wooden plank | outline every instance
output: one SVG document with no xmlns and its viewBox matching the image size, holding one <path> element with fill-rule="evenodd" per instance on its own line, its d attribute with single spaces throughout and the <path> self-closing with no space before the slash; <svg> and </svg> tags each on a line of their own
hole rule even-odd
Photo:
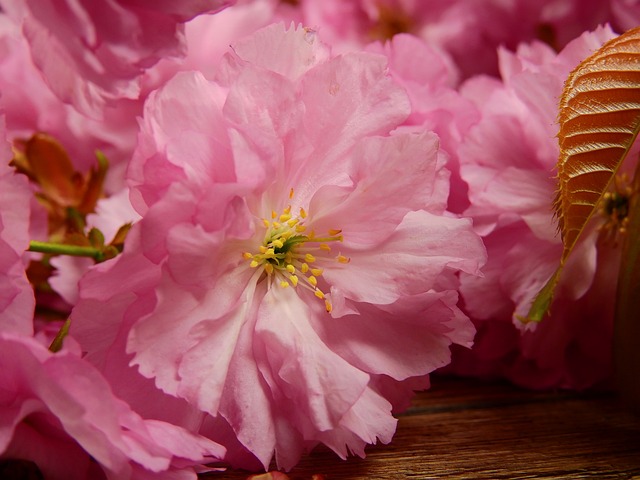
<svg viewBox="0 0 640 480">
<path fill-rule="evenodd" d="M 411 409 L 401 416 L 396 436 L 391 444 L 369 447 L 367 459 L 352 458 L 342 461 L 325 448 L 317 448 L 289 473 L 291 480 L 310 480 L 313 474 L 323 474 L 326 479 L 405 479 L 455 478 L 528 479 L 553 478 L 576 479 L 640 479 L 640 418 L 621 407 L 616 397 L 610 394 L 545 393 L 529 392 L 504 384 L 455 379 L 436 378 L 431 390 L 418 395 Z M 244 480 L 249 473 L 234 471 L 215 475 L 219 480 Z"/>
</svg>

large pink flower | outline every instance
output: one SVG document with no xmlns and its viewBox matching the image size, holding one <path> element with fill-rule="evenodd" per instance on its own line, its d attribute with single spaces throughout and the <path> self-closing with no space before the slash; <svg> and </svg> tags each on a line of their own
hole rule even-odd
<svg viewBox="0 0 640 480">
<path fill-rule="evenodd" d="M 96 369 L 70 352 L 52 353 L 32 338 L 0 333 L 0 382 L 3 386 L 0 396 L 0 456 L 6 469 L 11 462 L 32 461 L 47 479 L 140 479 L 145 478 L 196 479 L 194 468 L 215 461 L 224 455 L 224 448 L 209 440 L 192 434 L 175 425 L 153 420 L 144 420 L 111 393 L 109 386 Z"/>
<path fill-rule="evenodd" d="M 275 450 L 277 464 L 290 469 L 303 451 L 321 441 L 343 457 L 350 452 L 363 456 L 365 444 L 390 440 L 397 424 L 391 415 L 392 406 L 404 406 L 413 386 L 426 385 L 425 375 L 448 362 L 450 343 L 470 346 L 474 330 L 456 306 L 456 272 L 477 273 L 485 252 L 468 221 L 446 213 L 448 174 L 438 156 L 438 140 L 432 133 L 393 133 L 411 111 L 406 93 L 387 76 L 386 58 L 365 52 L 332 57 L 313 31 L 273 25 L 234 45 L 214 82 L 197 73 L 180 73 L 147 101 L 137 151 L 129 171 L 134 206 L 144 215 L 133 231 L 123 255 L 87 274 L 81 285 L 81 299 L 73 315 L 72 332 L 100 365 L 126 353 L 113 347 L 124 335 L 132 363 L 164 392 L 183 399 L 231 427 L 237 439 L 267 467 Z"/>
<path fill-rule="evenodd" d="M 500 52 L 502 80 L 471 79 L 461 91 L 477 103 L 482 113 L 481 121 L 472 128 L 458 149 L 463 179 L 468 183 L 471 206 L 465 213 L 473 218 L 475 228 L 484 238 L 489 256 L 483 279 L 463 276 L 461 289 L 466 309 L 478 327 L 479 333 L 473 353 L 462 352 L 454 364 L 453 369 L 461 373 L 504 375 L 517 383 L 536 388 L 554 387 L 583 388 L 604 380 L 610 372 L 610 346 L 615 278 L 615 254 L 605 245 L 597 245 L 598 231 L 591 232 L 572 255 L 565 271 L 549 318 L 536 328 L 532 323 L 521 333 L 524 326 L 517 317 L 526 315 L 535 295 L 557 267 L 563 248 L 552 218 L 551 205 L 556 189 L 553 171 L 558 155 L 556 132 L 557 103 L 565 79 L 573 67 L 614 34 L 609 28 L 601 28 L 593 33 L 584 35 L 571 43 L 558 55 L 544 44 L 522 45 L 516 54 L 504 50 Z"/>
<path fill-rule="evenodd" d="M 139 0 L 107 0 L 96 2 L 89 0 L 18 0 L 3 0 L 0 4 L 22 27 L 24 34 L 29 39 L 33 61 L 42 71 L 50 87 L 60 99 L 75 106 L 78 110 L 90 116 L 101 117 L 104 104 L 109 100 L 120 98 L 136 99 L 139 93 L 138 78 L 142 72 L 164 57 L 184 53 L 183 23 L 201 13 L 214 12 L 233 2 L 226 0 L 192 0 L 176 2 L 166 0 L 150 2 Z"/>
<path fill-rule="evenodd" d="M 0 332 L 10 332 L 30 335 L 33 331 L 32 319 L 35 300 L 32 288 L 27 279 L 25 272 L 26 262 L 23 255 L 29 244 L 29 217 L 31 192 L 28 186 L 26 177 L 16 174 L 9 164 L 13 156 L 5 135 L 5 120 L 3 114 L 0 118 L 0 193 L 0 251 Z"/>
</svg>

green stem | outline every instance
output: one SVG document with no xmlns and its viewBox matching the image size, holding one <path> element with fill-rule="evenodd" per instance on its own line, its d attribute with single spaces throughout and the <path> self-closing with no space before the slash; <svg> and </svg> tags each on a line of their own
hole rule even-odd
<svg viewBox="0 0 640 480">
<path fill-rule="evenodd" d="M 71 245 L 36 241 L 30 241 L 28 251 L 50 254 L 67 255 L 74 256 L 89 257 L 99 262 L 103 260 L 103 252 L 93 247 Z"/>
<path fill-rule="evenodd" d="M 55 353 L 61 350 L 63 345 L 64 338 L 68 335 L 70 324 L 70 318 L 68 318 L 64 323 L 49 347 L 49 350 Z"/>
</svg>

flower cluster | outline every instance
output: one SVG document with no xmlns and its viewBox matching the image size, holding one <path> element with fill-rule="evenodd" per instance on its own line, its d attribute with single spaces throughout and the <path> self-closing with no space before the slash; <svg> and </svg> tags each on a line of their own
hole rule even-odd
<svg viewBox="0 0 640 480">
<path fill-rule="evenodd" d="M 563 254 L 549 207 L 554 195 L 553 167 L 557 156 L 555 116 L 564 79 L 581 60 L 640 17 L 640 3 L 618 1 L 594 2 L 592 10 L 574 1 L 446 1 L 374 0 L 102 1 L 0 1 L 0 381 L 0 476 L 35 471 L 47 478 L 190 478 L 225 467 L 292 469 L 303 455 L 321 443 L 343 458 L 353 454 L 364 457 L 366 445 L 392 441 L 397 413 L 407 408 L 415 391 L 427 389 L 431 372 L 500 377 L 531 388 L 583 388 L 606 384 L 610 377 L 610 346 L 619 233 L 625 214 L 618 201 L 634 194 L 620 177 L 596 223 L 569 262 L 550 318 L 536 328 L 519 321 Z"/>
</svg>

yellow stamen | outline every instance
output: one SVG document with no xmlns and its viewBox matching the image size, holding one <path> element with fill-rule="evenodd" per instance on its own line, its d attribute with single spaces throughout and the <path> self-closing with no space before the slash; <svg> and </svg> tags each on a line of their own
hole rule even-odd
<svg viewBox="0 0 640 480">
<path fill-rule="evenodd" d="M 252 268 L 262 267 L 269 285 L 279 284 L 281 288 L 296 287 L 312 291 L 316 297 L 324 301 L 326 312 L 331 313 L 333 309 L 332 303 L 326 298 L 325 294 L 318 286 L 318 279 L 325 273 L 323 268 L 331 258 L 340 263 L 349 263 L 351 259 L 338 252 L 337 256 L 329 254 L 333 251 L 335 242 L 343 242 L 342 230 L 338 229 L 323 230 L 316 236 L 315 230 L 304 225 L 308 214 L 304 208 L 296 206 L 298 212 L 292 215 L 293 206 L 290 204 L 280 211 L 272 210 L 270 218 L 263 218 L 262 222 L 266 229 L 264 239 L 255 251 L 242 252 L 242 257 L 247 260 Z M 289 196 L 290 201 L 295 197 L 294 189 L 290 188 Z"/>
</svg>

